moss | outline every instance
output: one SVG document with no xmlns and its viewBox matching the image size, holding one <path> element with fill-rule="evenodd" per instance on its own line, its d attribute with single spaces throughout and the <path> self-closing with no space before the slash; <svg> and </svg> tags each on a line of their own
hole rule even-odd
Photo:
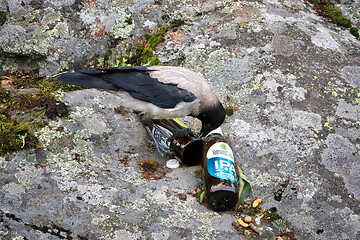
<svg viewBox="0 0 360 240">
<path fill-rule="evenodd" d="M 282 218 L 278 213 L 276 207 L 272 207 L 272 208 L 266 210 L 265 213 L 266 218 L 271 222 L 282 219 Z"/>
<path fill-rule="evenodd" d="M 161 26 L 156 33 L 152 34 L 146 33 L 144 34 L 145 42 L 141 44 L 137 44 L 136 48 L 132 49 L 130 45 L 126 52 L 130 56 L 121 56 L 121 59 L 126 60 L 124 63 L 124 61 L 120 62 L 120 60 L 116 60 L 116 64 L 109 64 L 111 53 L 108 53 L 101 62 L 102 67 L 109 67 L 120 66 L 135 65 L 147 65 L 151 66 L 160 64 L 160 60 L 155 55 L 154 50 L 159 43 L 164 42 L 164 38 L 167 31 L 171 28 L 177 27 L 185 23 L 183 20 L 175 20 L 168 26 Z"/>
<path fill-rule="evenodd" d="M 351 21 L 344 16 L 343 15 L 340 9 L 339 9 L 332 3 L 327 0 L 309 0 L 307 1 L 313 4 L 315 9 L 319 15 L 323 16 L 328 18 L 336 24 L 343 27 L 350 28 L 352 25 Z"/>
<path fill-rule="evenodd" d="M 350 33 L 358 39 L 360 40 L 359 29 L 355 27 L 351 27 L 350 29 Z"/>
<path fill-rule="evenodd" d="M 146 42 L 142 44 L 138 44 L 135 51 L 135 54 L 129 57 L 124 57 L 128 60 L 128 64 L 133 65 L 150 65 L 148 66 L 156 65 L 160 63 L 159 59 L 155 56 L 154 52 L 154 48 L 160 43 L 164 41 L 164 37 L 169 28 L 168 26 L 161 26 L 158 31 L 154 34 L 152 35 L 147 33 L 144 35 Z M 128 51 L 131 52 L 131 50 Z"/>
<path fill-rule="evenodd" d="M 185 21 L 180 19 L 176 19 L 172 21 L 170 27 L 171 28 L 178 27 L 184 24 L 185 22 Z"/>
<path fill-rule="evenodd" d="M 2 11 L 0 11 L 0 26 L 1 26 L 6 22 L 7 14 L 6 12 Z"/>
<path fill-rule="evenodd" d="M 158 57 L 154 57 L 150 60 L 149 65 L 150 66 L 152 66 L 160 64 L 160 59 L 159 61 Z"/>
<path fill-rule="evenodd" d="M 9 81 L 10 88 L 7 90 L 1 86 L 0 91 L 0 106 L 2 106 L 0 113 L 1 118 L 0 121 L 1 126 L 0 131 L 1 142 L 0 154 L 3 155 L 10 152 L 36 147 L 38 141 L 31 130 L 36 130 L 46 125 L 46 118 L 53 119 L 57 117 L 64 117 L 68 116 L 68 110 L 66 105 L 60 101 L 56 100 L 56 95 L 60 89 L 65 91 L 79 89 L 79 87 L 74 87 L 46 77 L 39 77 L 30 72 L 27 73 L 21 72 L 9 74 L 4 75 Z"/>
<path fill-rule="evenodd" d="M 226 107 L 224 108 L 226 116 L 232 116 L 234 113 L 234 108 L 230 107 Z"/>
<path fill-rule="evenodd" d="M 35 148 L 38 144 L 38 140 L 35 135 L 31 132 L 29 127 L 25 124 L 18 123 L 12 119 L 8 119 L 4 114 L 0 114 L 0 155 L 3 155 L 7 153 L 21 150 L 29 148 Z"/>
<path fill-rule="evenodd" d="M 347 28 L 351 27 L 351 21 L 344 16 L 342 14 L 341 10 L 340 10 L 330 3 L 327 3 L 323 5 L 323 16 L 327 17 L 333 21 L 335 23 L 340 26 L 343 26 Z"/>
<path fill-rule="evenodd" d="M 154 35 L 148 34 L 146 32 L 145 37 L 147 41 L 146 43 L 149 44 L 151 48 L 155 48 L 158 44 L 164 41 L 164 37 L 166 32 L 168 31 L 169 27 L 167 26 L 161 26 L 158 31 Z"/>
<path fill-rule="evenodd" d="M 76 86 L 63 83 L 57 80 L 52 79 L 50 78 L 44 77 L 42 78 L 35 78 L 35 79 L 31 81 L 31 85 L 39 89 L 42 95 L 49 98 L 54 98 L 54 97 L 57 93 L 59 90 L 66 91 L 72 91 L 84 89 L 83 87 Z"/>
<path fill-rule="evenodd" d="M 11 99 L 10 94 L 10 92 L 4 88 L 2 87 L 0 87 L 0 104 L 5 104 Z"/>
</svg>

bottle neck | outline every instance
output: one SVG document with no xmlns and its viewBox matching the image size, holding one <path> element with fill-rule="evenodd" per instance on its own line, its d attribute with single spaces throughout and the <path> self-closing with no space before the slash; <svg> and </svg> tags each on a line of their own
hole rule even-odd
<svg viewBox="0 0 360 240">
<path fill-rule="evenodd" d="M 215 129 L 210 132 L 206 137 L 215 136 L 213 135 L 222 136 L 223 138 L 223 133 L 220 127 L 219 127 Z"/>
</svg>

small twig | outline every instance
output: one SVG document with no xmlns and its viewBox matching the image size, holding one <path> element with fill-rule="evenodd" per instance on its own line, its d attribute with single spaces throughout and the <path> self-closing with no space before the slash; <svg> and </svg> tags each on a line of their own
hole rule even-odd
<svg viewBox="0 0 360 240">
<path fill-rule="evenodd" d="M 25 133 L 24 136 L 19 135 L 19 138 L 22 139 L 22 144 L 21 148 L 24 148 L 25 146 L 25 139 L 27 135 L 27 133 Z"/>
</svg>

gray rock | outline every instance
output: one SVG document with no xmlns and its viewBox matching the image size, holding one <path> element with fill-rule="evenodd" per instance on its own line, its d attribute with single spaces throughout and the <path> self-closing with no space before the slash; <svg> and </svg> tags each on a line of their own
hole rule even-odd
<svg viewBox="0 0 360 240">
<path fill-rule="evenodd" d="M 253 216 L 262 236 L 244 235 L 230 224 L 240 216 L 234 217 L 232 211 L 217 213 L 198 203 L 195 190 L 202 187 L 201 166 L 188 167 L 183 165 L 176 169 L 168 170 L 165 166 L 170 156 L 161 157 L 148 142 L 148 137 L 136 114 L 113 110 L 120 106 L 114 94 L 92 89 L 59 94 L 59 98 L 70 107 L 70 117 L 63 119 L 48 120 L 48 125 L 35 131 L 40 143 L 39 148 L 19 152 L 0 157 L 0 239 L 61 239 L 66 238 L 113 239 L 274 239 L 284 231 L 294 235 L 295 239 L 360 239 L 360 207 L 359 151 L 360 147 L 359 42 L 346 29 L 338 27 L 315 13 L 311 6 L 300 1 L 160 1 L 146 0 L 110 1 L 0 0 L 0 8 L 7 13 L 7 21 L 0 29 L 0 68 L 2 72 L 24 69 L 38 70 L 41 75 L 50 75 L 91 65 L 99 66 L 106 60 L 109 65 L 114 65 L 125 56 L 133 53 L 138 43 L 144 43 L 144 33 L 154 33 L 158 27 L 169 24 L 176 19 L 185 20 L 184 24 L 167 32 L 164 40 L 154 51 L 164 64 L 185 66 L 203 75 L 226 107 L 233 107 L 234 115 L 227 117 L 222 129 L 234 152 L 236 164 L 240 165 L 252 187 L 253 193 L 247 200 L 262 199 L 261 207 L 278 211 L 279 218 L 269 223 L 262 218 Z M 356 26 L 358 22 L 358 1 L 347 1 L 338 5 Z M 146 173 L 137 163 L 142 159 L 154 159 L 160 164 L 155 173 Z M 195 128 L 200 126 L 189 117 L 185 123 Z M 185 200 L 179 199 L 179 194 L 187 196 Z"/>
</svg>

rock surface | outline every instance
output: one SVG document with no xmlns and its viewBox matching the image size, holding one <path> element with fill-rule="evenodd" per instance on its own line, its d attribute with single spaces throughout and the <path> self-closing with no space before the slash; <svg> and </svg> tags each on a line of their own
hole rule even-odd
<svg viewBox="0 0 360 240">
<path fill-rule="evenodd" d="M 84 1 L 78 0 L 0 0 L 0 11 L 6 12 L 6 20 L 0 27 L 0 71 L 15 71 L 19 69 L 38 70 L 43 76 L 92 64 L 103 63 L 105 55 L 111 65 L 127 53 L 127 49 L 144 40 L 143 33 L 154 33 L 159 27 L 177 19 L 184 20 L 184 24 L 168 31 L 165 36 L 165 41 L 157 46 L 156 53 L 163 64 L 184 66 L 203 74 L 225 105 L 236 108 L 235 114 L 227 118 L 222 130 L 232 145 L 236 159 L 254 189 L 250 199 L 261 198 L 263 208 L 276 208 L 280 218 L 270 223 L 257 219 L 256 223 L 263 235 L 244 235 L 231 226 L 235 218 L 231 212 L 215 213 L 199 203 L 189 192 L 201 186 L 200 166 L 179 168 L 171 170 L 164 168 L 167 158 L 161 158 L 147 142 L 147 136 L 136 115 L 116 113 L 117 101 L 112 94 L 96 90 L 84 90 L 64 94 L 61 99 L 72 108 L 69 119 L 48 120 L 50 124 L 37 132 L 42 145 L 38 148 L 0 157 L 0 239 L 270 239 L 281 235 L 284 239 L 360 239 L 360 53 L 359 42 L 345 29 L 337 26 L 317 15 L 310 5 L 302 1 L 279 1 L 275 0 L 249 1 L 224 0 L 220 1 L 134 0 L 121 1 L 95 0 Z M 157 176 L 166 176 L 152 181 L 137 164 L 140 159 L 155 159 L 159 164 Z M 359 1 L 341 1 L 340 9 L 359 27 Z"/>
</svg>

